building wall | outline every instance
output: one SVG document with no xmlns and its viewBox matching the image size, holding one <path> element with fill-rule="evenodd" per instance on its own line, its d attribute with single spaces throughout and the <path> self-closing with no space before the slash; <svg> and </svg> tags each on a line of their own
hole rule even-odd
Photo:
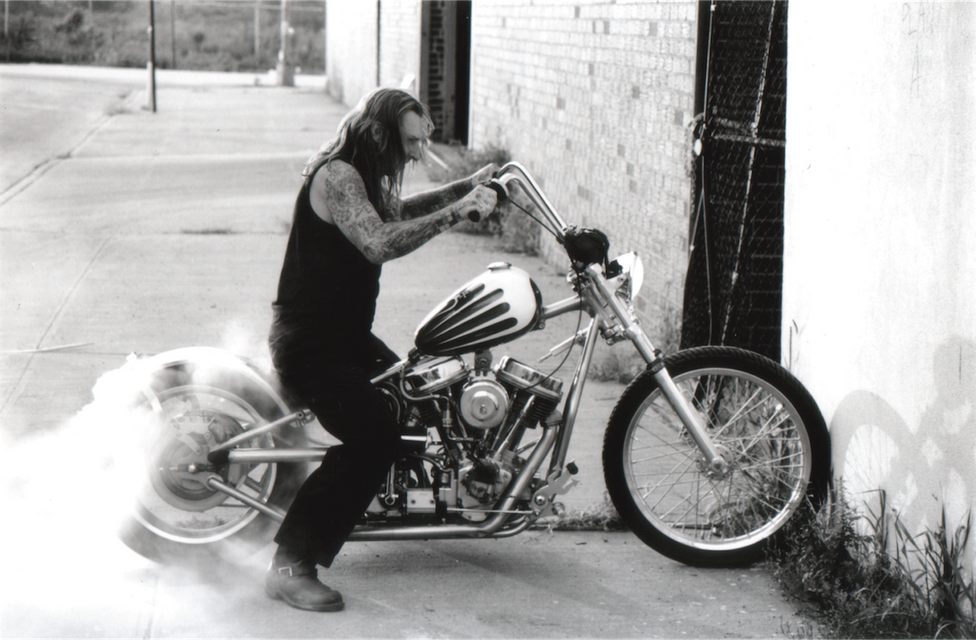
<svg viewBox="0 0 976 640">
<path fill-rule="evenodd" d="M 380 85 L 401 87 L 408 90 L 414 95 L 418 95 L 418 80 L 420 76 L 421 28 L 421 2 L 400 1 L 380 3 L 380 21 L 382 36 L 380 47 Z M 357 7 L 363 1 L 359 0 Z"/>
<path fill-rule="evenodd" d="M 417 80 L 420 75 L 421 27 L 421 3 L 417 1 L 373 2 L 361 0 L 329 0 L 326 4 L 326 71 L 328 78 L 328 92 L 332 97 L 349 106 L 354 106 L 362 96 L 378 86 L 401 86 L 417 96 Z M 378 30 L 382 35 L 378 41 Z"/>
<path fill-rule="evenodd" d="M 794 2 L 789 5 L 789 38 L 783 354 L 819 402 L 831 429 L 835 469 L 854 504 L 869 503 L 876 512 L 879 488 L 912 531 L 936 527 L 943 503 L 953 529 L 976 504 L 976 110 L 976 3 L 863 2 Z M 976 559 L 970 540 L 969 559 Z"/>
<path fill-rule="evenodd" d="M 538 177 L 559 212 L 570 222 L 602 228 L 610 238 L 612 251 L 639 250 L 647 272 L 642 311 L 649 319 L 647 326 L 653 340 L 663 340 L 662 319 L 678 320 L 687 263 L 688 229 L 691 190 L 689 129 L 685 125 L 694 114 L 697 2 L 548 1 L 499 0 L 473 3 L 470 147 L 503 147 Z M 544 252 L 561 266 L 565 261 L 549 243 Z"/>
<path fill-rule="evenodd" d="M 326 7 L 326 72 L 328 79 L 327 91 L 334 99 L 352 106 L 364 95 L 377 86 L 377 37 L 378 3 L 358 0 L 328 0 Z"/>
</svg>

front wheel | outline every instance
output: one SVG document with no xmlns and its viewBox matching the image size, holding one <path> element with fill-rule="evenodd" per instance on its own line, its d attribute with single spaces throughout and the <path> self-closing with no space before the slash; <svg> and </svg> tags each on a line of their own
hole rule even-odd
<svg viewBox="0 0 976 640">
<path fill-rule="evenodd" d="M 830 439 L 822 416 L 809 392 L 787 370 L 760 355 L 729 347 L 702 347 L 683 351 L 665 358 L 665 367 L 729 465 L 724 474 L 708 469 L 703 456 L 663 394 L 652 373 L 644 372 L 629 385 L 613 410 L 605 436 L 603 452 L 605 478 L 610 497 L 624 521 L 641 540 L 665 556 L 690 565 L 713 567 L 744 565 L 762 558 L 765 548 L 808 498 L 816 505 L 826 493 L 830 477 Z"/>
</svg>

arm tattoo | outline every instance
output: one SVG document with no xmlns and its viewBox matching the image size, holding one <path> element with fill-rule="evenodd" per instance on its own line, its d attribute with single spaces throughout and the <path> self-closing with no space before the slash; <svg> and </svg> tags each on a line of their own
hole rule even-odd
<svg viewBox="0 0 976 640">
<path fill-rule="evenodd" d="M 439 188 L 423 192 L 401 199 L 401 214 L 403 219 L 412 219 L 424 216 L 441 209 L 457 201 L 469 193 L 474 187 L 468 179 L 462 179 Z"/>
<path fill-rule="evenodd" d="M 438 210 L 432 209 L 426 213 L 441 213 L 441 215 L 430 215 L 418 219 L 384 222 L 368 199 L 362 179 L 351 165 L 335 161 L 321 170 L 327 172 L 325 179 L 325 198 L 334 222 L 342 232 L 363 254 L 371 263 L 378 264 L 406 255 L 424 244 L 449 226 L 453 209 L 449 207 Z"/>
</svg>

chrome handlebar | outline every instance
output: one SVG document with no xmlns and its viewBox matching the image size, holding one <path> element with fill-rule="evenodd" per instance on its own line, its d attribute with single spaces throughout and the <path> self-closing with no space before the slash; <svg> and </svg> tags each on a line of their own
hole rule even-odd
<svg viewBox="0 0 976 640">
<path fill-rule="evenodd" d="M 571 228 L 558 213 L 555 208 L 543 192 L 534 179 L 522 165 L 516 162 L 509 162 L 499 169 L 488 186 L 495 189 L 498 193 L 499 187 L 504 191 L 500 194 L 500 199 L 504 199 L 510 196 L 508 185 L 513 182 L 517 184 L 532 203 L 539 211 L 544 219 L 551 227 L 557 238 L 561 242 L 565 240 L 566 232 Z"/>
</svg>

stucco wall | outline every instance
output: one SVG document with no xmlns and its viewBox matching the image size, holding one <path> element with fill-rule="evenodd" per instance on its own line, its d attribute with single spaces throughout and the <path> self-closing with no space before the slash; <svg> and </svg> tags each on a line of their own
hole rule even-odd
<svg viewBox="0 0 976 640">
<path fill-rule="evenodd" d="M 544 3 L 499 0 L 473 3 L 471 126 L 470 147 L 502 146 L 537 175 L 556 207 L 569 222 L 603 228 L 617 252 L 635 249 L 642 255 L 647 273 L 643 309 L 652 339 L 661 341 L 660 321 L 680 310 L 687 259 L 687 234 L 691 189 L 689 132 L 684 123 L 693 116 L 695 77 L 697 3 L 693 2 L 627 2 L 558 0 Z M 545 249 L 551 254 L 556 250 L 550 243 Z"/>
<path fill-rule="evenodd" d="M 789 40 L 783 354 L 820 403 L 833 436 L 835 473 L 841 477 L 853 502 L 877 505 L 877 490 L 881 488 L 910 529 L 934 528 L 943 502 L 953 528 L 976 503 L 976 48 L 976 3 L 879 2 L 790 2 Z"/>
<path fill-rule="evenodd" d="M 333 98 L 352 106 L 364 95 L 377 86 L 377 3 L 358 0 L 329 0 L 326 5 L 326 73 L 328 77 L 327 91 Z"/>
<path fill-rule="evenodd" d="M 421 34 L 421 2 L 410 0 L 378 3 L 374 1 L 354 0 L 329 0 L 326 5 L 327 17 L 327 34 L 326 71 L 328 78 L 328 93 L 350 107 L 355 105 L 362 96 L 378 86 L 401 86 L 417 95 L 417 80 L 420 74 Z M 378 29 L 382 36 L 378 42 L 377 35 Z"/>
<path fill-rule="evenodd" d="M 380 46 L 380 85 L 385 86 L 397 86 L 411 91 L 414 95 L 418 95 L 418 81 L 420 74 L 421 37 L 421 2 L 400 1 L 394 2 L 381 2 L 380 7 L 381 14 L 380 19 L 382 38 Z M 412 86 L 404 83 L 411 78 L 415 81 Z"/>
</svg>

